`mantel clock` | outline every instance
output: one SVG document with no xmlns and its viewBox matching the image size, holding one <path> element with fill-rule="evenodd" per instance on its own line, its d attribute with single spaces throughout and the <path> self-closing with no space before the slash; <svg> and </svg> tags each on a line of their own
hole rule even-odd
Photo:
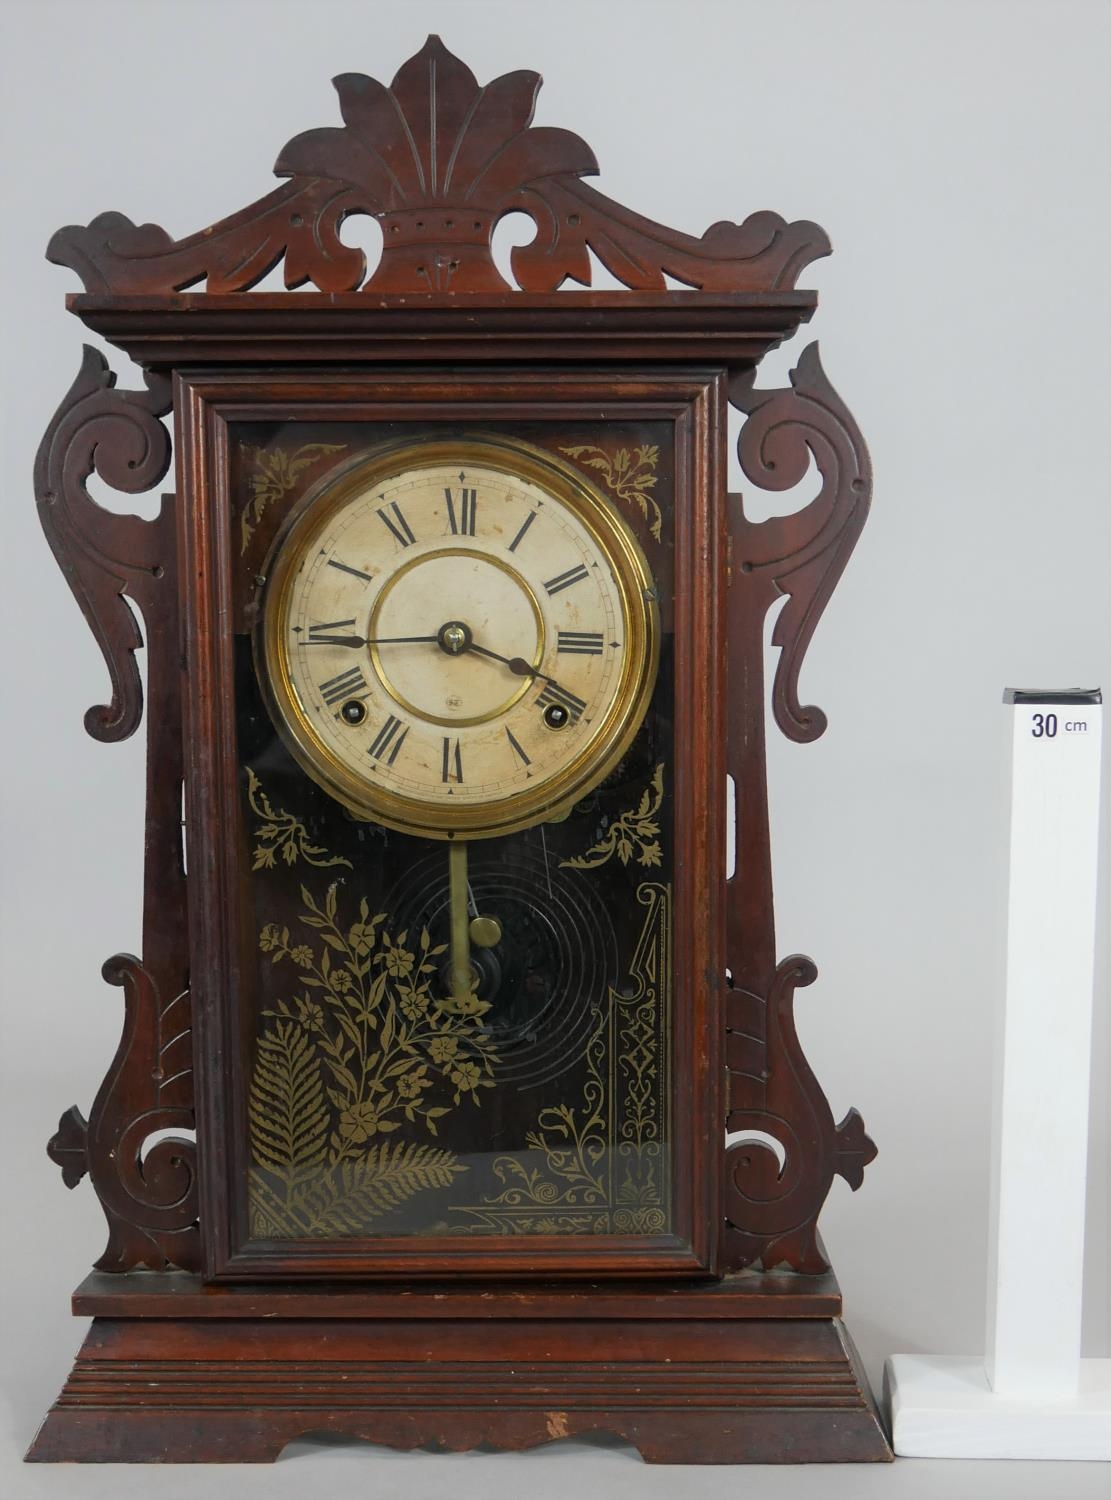
<svg viewBox="0 0 1111 1500">
<path fill-rule="evenodd" d="M 763 212 L 692 237 L 650 221 L 589 187 L 595 157 L 574 133 L 530 124 L 539 76 L 515 71 L 484 86 L 433 36 L 387 86 L 359 73 L 336 78 L 343 124 L 297 135 L 278 156 L 279 188 L 186 239 L 111 212 L 56 233 L 47 254 L 82 278 L 69 309 L 143 368 L 140 388 L 123 391 L 92 347 L 40 445 L 35 488 L 46 537 L 106 657 L 112 696 L 85 716 L 90 734 L 114 742 L 147 723 L 146 868 L 143 953 L 109 958 L 104 978 L 123 989 L 123 1040 L 87 1118 L 70 1108 L 48 1147 L 70 1187 L 88 1174 L 109 1222 L 108 1244 L 73 1305 L 95 1321 L 29 1456 L 37 1460 L 269 1460 L 295 1436 L 326 1430 L 399 1446 L 521 1447 L 598 1428 L 622 1435 L 650 1461 L 732 1462 L 889 1458 L 815 1226 L 834 1173 L 856 1187 L 874 1150 L 855 1111 L 837 1125 L 801 1051 L 791 1019 L 795 990 L 816 978 L 808 958 L 775 959 L 764 753 L 763 617 L 779 601 L 772 715 L 792 740 L 815 739 L 826 721 L 796 693 L 802 654 L 866 518 L 871 478 L 863 440 L 809 345 L 783 390 L 756 384 L 758 361 L 810 317 L 817 299 L 794 281 L 829 246 L 819 227 Z M 805 508 L 755 523 L 726 482 L 727 417 L 740 413 L 739 462 L 753 486 L 789 489 L 816 463 L 822 487 Z M 102 509 L 85 488 L 89 473 L 130 494 L 158 486 L 174 457 L 173 488 L 152 520 Z M 512 286 L 491 255 L 493 227 L 512 210 L 532 218 L 535 237 L 511 251 Z M 351 214 L 376 218 L 383 244 L 374 268 L 339 232 Z M 620 286 L 590 290 L 593 254 Z M 281 264 L 286 291 L 250 290 Z M 727 878 L 729 819 L 739 857 Z M 145 648 L 146 709 L 135 654 Z"/>
</svg>

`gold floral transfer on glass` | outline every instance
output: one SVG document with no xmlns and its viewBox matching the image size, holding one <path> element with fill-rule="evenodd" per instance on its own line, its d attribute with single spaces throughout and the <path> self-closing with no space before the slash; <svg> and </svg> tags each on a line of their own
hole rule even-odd
<svg viewBox="0 0 1111 1500">
<path fill-rule="evenodd" d="M 670 1221 L 670 1186 L 667 1144 L 670 1139 L 668 1053 L 671 982 L 671 886 L 647 881 L 637 887 L 636 900 L 647 912 L 625 984 L 609 991 L 607 1008 L 599 1009 L 586 1056 L 587 1076 L 578 1102 L 541 1109 L 534 1129 L 526 1136 L 527 1152 L 499 1156 L 492 1167 L 505 1188 L 477 1204 L 451 1208 L 468 1221 L 455 1227 L 459 1233 L 550 1234 L 662 1233 Z"/>
<path fill-rule="evenodd" d="M 326 886 L 301 885 L 298 905 L 289 891 L 284 920 L 261 920 L 256 949 L 279 977 L 262 1009 L 248 1092 L 249 1145 L 248 1207 L 251 1236 L 264 1239 L 355 1238 L 393 1231 L 411 1201 L 430 1193 L 424 1234 L 664 1234 L 671 1223 L 670 1114 L 671 885 L 643 879 L 631 894 L 645 913 L 625 976 L 593 1009 L 589 1039 L 566 1097 L 540 1102 L 521 1149 L 472 1158 L 464 1144 L 439 1140 L 446 1116 L 460 1121 L 496 1087 L 497 1049 L 483 1017 L 453 1014 L 440 993 L 445 948 L 422 926 L 402 927 L 339 876 Z M 274 807 L 254 773 L 248 770 L 247 789 L 257 847 L 267 847 L 263 891 L 288 865 L 345 863 L 309 841 L 303 824 Z M 664 782 L 660 764 L 635 809 L 614 820 L 601 842 L 580 858 L 587 869 L 613 858 L 650 867 Z M 500 1104 L 492 1120 L 495 1140 L 503 1116 Z"/>
<path fill-rule="evenodd" d="M 306 827 L 289 813 L 273 807 L 251 768 L 247 766 L 248 798 L 252 811 L 263 821 L 255 830 L 256 843 L 253 853 L 253 870 L 274 868 L 279 854 L 286 864 L 292 866 L 300 858 L 317 867 L 344 866 L 351 868 L 351 860 L 330 854 L 321 847 L 310 843 Z"/>
<path fill-rule="evenodd" d="M 652 779 L 635 810 L 625 812 L 611 822 L 602 837 L 582 855 L 562 860 L 560 866 L 581 869 L 595 868 L 605 864 L 615 855 L 624 866 L 632 859 L 644 867 L 655 867 L 661 864 L 662 854 L 659 838 L 660 829 L 658 819 L 663 793 L 663 762 L 656 765 Z"/>
<path fill-rule="evenodd" d="M 364 897 L 353 914 L 340 911 L 339 882 L 333 882 L 319 901 L 306 886 L 301 886 L 300 932 L 270 921 L 262 926 L 258 949 L 288 970 L 288 994 L 262 1013 L 268 1023 L 258 1039 L 248 1101 L 251 1160 L 249 1195 L 251 1230 L 255 1237 L 343 1236 L 365 1234 L 378 1216 L 426 1189 L 447 1187 L 465 1169 L 453 1152 L 423 1141 L 390 1139 L 400 1129 L 436 1137 L 438 1121 L 464 1103 L 479 1105 L 482 1091 L 493 1087 L 495 1047 L 473 1019 L 451 1015 L 441 1008 L 432 983 L 444 945 L 432 945 L 427 928 L 395 931 L 386 912 L 372 914 Z"/>
<path fill-rule="evenodd" d="M 632 449 L 620 448 L 611 455 L 595 444 L 562 447 L 560 451 L 598 472 L 613 494 L 627 503 L 634 503 L 649 522 L 652 537 L 659 542 L 662 531 L 662 517 L 658 504 L 648 492 L 655 487 L 658 477 L 655 472 L 659 457 L 659 445 L 641 445 Z"/>
<path fill-rule="evenodd" d="M 245 446 L 242 451 L 254 466 L 249 481 L 250 498 L 244 506 L 240 517 L 241 553 L 246 552 L 257 525 L 270 506 L 292 492 L 304 471 L 325 455 L 344 451 L 347 445 L 316 442 L 302 445 L 292 451 L 282 448 L 269 449 L 255 446 Z"/>
</svg>

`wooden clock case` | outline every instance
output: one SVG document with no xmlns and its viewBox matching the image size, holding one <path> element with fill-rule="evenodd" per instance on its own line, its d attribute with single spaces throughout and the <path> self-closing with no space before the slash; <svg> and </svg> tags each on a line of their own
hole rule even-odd
<svg viewBox="0 0 1111 1500">
<path fill-rule="evenodd" d="M 92 347 L 45 435 L 34 478 L 44 530 L 110 668 L 112 699 L 85 715 L 88 733 L 109 742 L 134 733 L 145 713 L 134 650 L 146 645 L 147 818 L 143 955 L 110 958 L 103 976 L 124 991 L 124 1035 L 88 1118 L 68 1109 L 48 1149 L 70 1188 L 88 1173 L 109 1221 L 109 1244 L 72 1304 L 94 1324 L 27 1457 L 39 1461 L 268 1461 L 296 1436 L 326 1431 L 395 1445 L 520 1448 L 597 1428 L 622 1435 L 652 1462 L 884 1460 L 892 1456 L 840 1315 L 841 1301 L 815 1222 L 836 1173 L 856 1188 L 875 1150 L 854 1110 L 838 1125 L 800 1049 L 792 1018 L 795 991 L 817 977 L 810 959 L 775 956 L 765 765 L 764 615 L 785 594 L 773 639 L 780 654 L 769 696 L 776 725 L 798 742 L 821 735 L 825 716 L 796 696 L 801 657 L 866 518 L 871 476 L 863 440 L 809 345 L 783 390 L 756 387 L 758 360 L 811 317 L 817 297 L 793 287 L 802 268 L 830 248 L 821 229 L 764 212 L 693 238 L 649 221 L 585 185 L 597 164 L 578 136 L 530 125 L 539 76 L 516 72 L 484 86 L 432 37 L 387 87 L 356 73 L 336 79 L 345 125 L 291 140 L 276 163 L 285 184 L 244 210 L 183 241 L 114 213 L 57 232 L 47 253 L 83 279 L 69 309 L 143 367 L 145 386 L 124 392 Z M 524 1238 L 494 1252 L 428 1244 L 400 1267 L 369 1251 L 361 1275 L 323 1254 L 306 1270 L 281 1255 L 236 1261 L 224 1194 L 235 1133 L 223 1112 L 226 975 L 220 964 L 228 679 L 220 674 L 217 506 L 226 423 L 239 413 L 357 412 L 361 405 L 486 421 L 625 412 L 673 422 L 688 508 L 677 531 L 676 711 L 688 726 L 677 763 L 676 1023 L 677 1141 L 688 1235 L 653 1251 L 611 1240 L 563 1274 L 559 1245 Z M 728 405 L 744 414 L 739 459 L 753 485 L 784 491 L 817 463 L 821 492 L 797 513 L 754 523 L 724 481 Z M 152 521 L 100 508 L 84 485 L 90 473 L 128 494 L 157 486 L 171 463 L 170 412 L 177 460 L 175 486 Z M 533 217 L 537 237 L 511 256 L 517 289 L 505 283 L 489 252 L 493 225 L 514 208 Z M 378 218 L 385 246 L 373 274 L 338 231 L 353 212 Z M 737 871 L 725 879 L 725 776 L 735 782 Z M 590 287 L 590 250 L 628 290 L 558 290 L 570 278 Z M 283 259 L 287 292 L 248 290 Z M 183 861 L 182 785 L 190 868 Z"/>
</svg>

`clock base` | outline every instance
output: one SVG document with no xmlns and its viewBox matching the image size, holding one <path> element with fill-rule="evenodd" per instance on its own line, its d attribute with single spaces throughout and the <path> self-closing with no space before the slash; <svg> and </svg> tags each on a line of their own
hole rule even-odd
<svg viewBox="0 0 1111 1500">
<path fill-rule="evenodd" d="M 883 1462 L 893 1457 L 858 1357 L 839 1318 L 840 1298 L 833 1276 L 743 1274 L 695 1286 L 518 1287 L 325 1289 L 206 1287 L 190 1275 L 92 1275 L 75 1294 L 74 1311 L 96 1315 L 69 1379 L 26 1456 L 32 1462 L 267 1462 L 294 1439 L 324 1432 L 397 1447 L 522 1449 L 587 1432 L 609 1432 L 627 1440 L 651 1463 Z"/>
</svg>

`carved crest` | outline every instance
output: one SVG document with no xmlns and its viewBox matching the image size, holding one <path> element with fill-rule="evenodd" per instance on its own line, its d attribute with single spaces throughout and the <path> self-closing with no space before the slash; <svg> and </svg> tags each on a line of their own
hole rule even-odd
<svg viewBox="0 0 1111 1500">
<path fill-rule="evenodd" d="M 290 182 L 236 214 L 177 242 L 157 224 L 136 225 L 122 213 L 102 213 L 86 227 L 68 226 L 52 238 L 47 257 L 76 270 L 89 292 L 168 294 L 205 280 L 208 292 L 247 291 L 283 259 L 287 288 L 311 282 L 322 291 L 494 293 L 510 290 L 491 257 L 492 232 L 500 218 L 518 209 L 536 223 L 535 239 L 512 252 L 512 273 L 524 292 L 552 292 L 568 280 L 591 285 L 590 251 L 630 290 L 664 290 L 668 276 L 693 288 L 721 291 L 790 290 L 805 264 L 830 252 L 823 230 L 805 220 L 789 224 L 775 213 L 757 212 L 740 224 L 719 221 L 698 238 L 659 225 L 609 199 L 581 181 L 599 170 L 594 155 L 583 139 L 564 129 L 531 125 L 541 78 L 534 72 L 516 70 L 481 87 L 468 67 L 431 35 L 420 52 L 402 66 L 389 87 L 364 74 L 346 73 L 334 79 L 344 126 L 309 130 L 293 138 L 280 152 L 274 172 Z M 384 250 L 368 281 L 365 254 L 340 240 L 340 227 L 353 214 L 373 215 L 382 225 Z"/>
</svg>

